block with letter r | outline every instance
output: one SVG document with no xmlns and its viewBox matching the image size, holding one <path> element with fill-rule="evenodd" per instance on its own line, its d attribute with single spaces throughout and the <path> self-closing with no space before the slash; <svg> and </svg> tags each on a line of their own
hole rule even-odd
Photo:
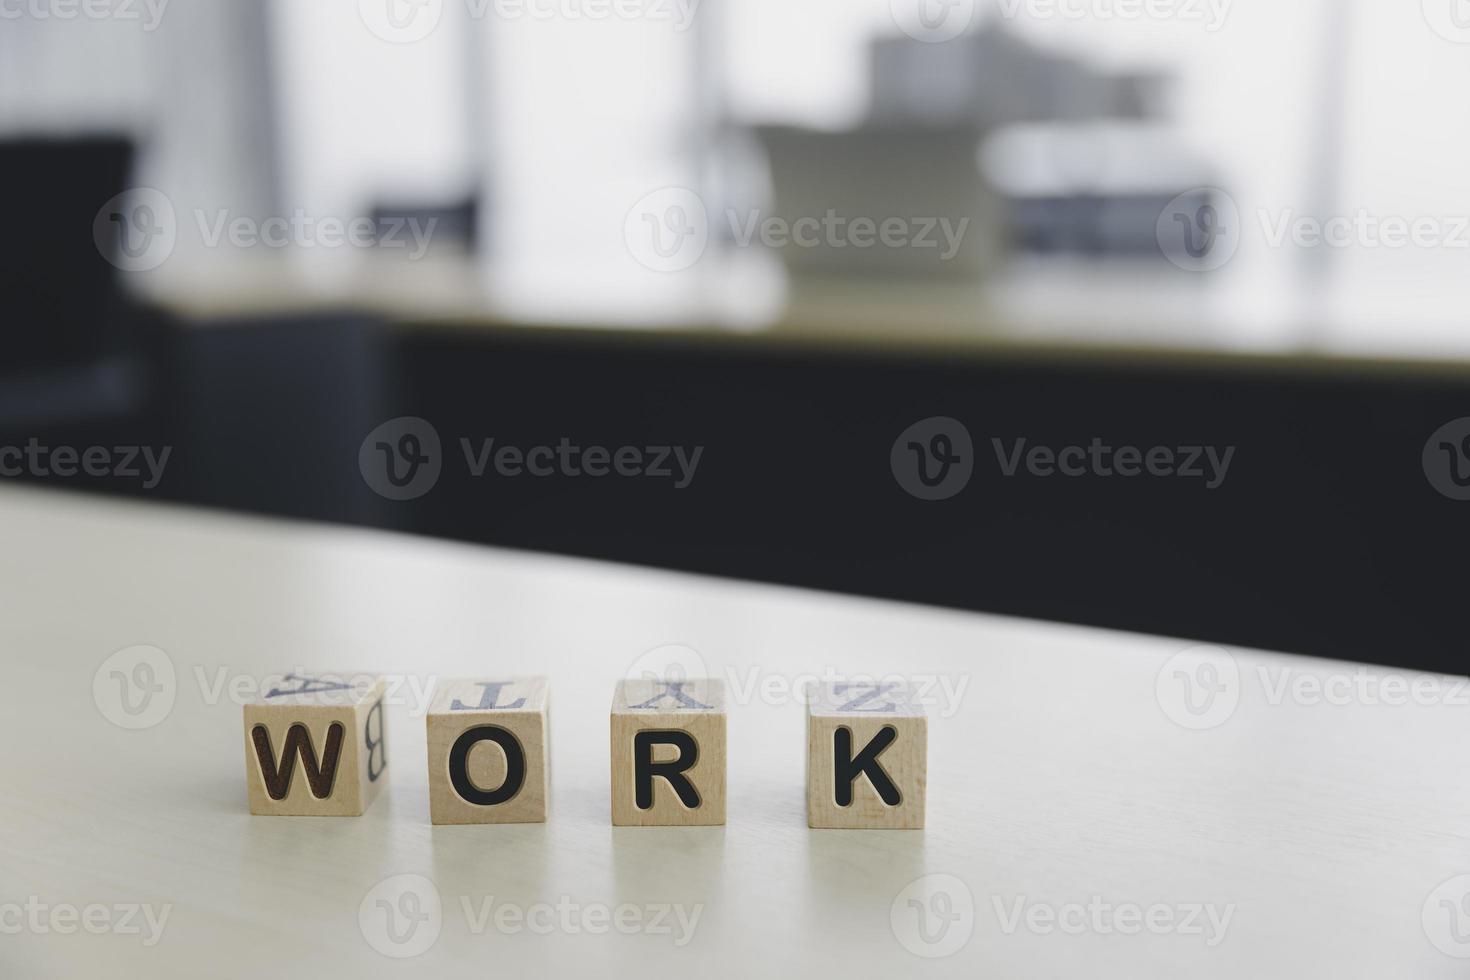
<svg viewBox="0 0 1470 980">
<path fill-rule="evenodd" d="M 446 681 L 439 687 L 426 718 L 431 821 L 435 825 L 451 824 L 534 823 L 547 821 L 549 786 L 548 729 L 549 686 L 545 677 L 529 677 Z"/>
<path fill-rule="evenodd" d="M 386 781 L 385 678 L 375 673 L 291 673 L 271 678 L 256 700 L 244 706 L 246 776 L 250 813 L 264 815 L 315 816 L 357 816 L 363 814 Z"/>
<path fill-rule="evenodd" d="M 807 818 L 810 828 L 869 829 L 923 829 L 927 775 L 927 718 L 913 687 L 901 681 L 853 682 L 836 681 L 815 685 L 808 700 L 807 735 Z"/>
<path fill-rule="evenodd" d="M 627 678 L 617 685 L 611 711 L 611 822 L 618 826 L 704 826 L 725 824 L 727 714 L 724 682 L 717 679 L 664 680 Z"/>
</svg>

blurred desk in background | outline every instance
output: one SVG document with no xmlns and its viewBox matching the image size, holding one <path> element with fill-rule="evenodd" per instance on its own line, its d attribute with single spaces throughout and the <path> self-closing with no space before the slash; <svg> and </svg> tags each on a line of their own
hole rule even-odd
<svg viewBox="0 0 1470 980">
<path fill-rule="evenodd" d="M 1460 308 L 1459 279 L 1425 283 L 1411 277 L 1365 281 L 1355 290 L 1314 299 L 1293 281 L 1185 273 L 1159 260 L 1028 259 L 1008 262 L 983 279 L 904 277 L 791 277 L 773 254 L 739 255 L 703 276 L 633 280 L 570 268 L 554 277 L 442 253 L 409 263 L 400 256 L 367 254 L 327 275 L 284 256 L 242 252 L 201 277 L 184 271 L 154 279 L 149 296 L 193 325 L 348 310 L 389 319 L 403 326 L 452 326 L 456 329 L 561 328 L 677 334 L 821 343 L 835 350 L 883 343 L 897 353 L 937 346 L 956 353 L 1033 352 L 1041 356 L 1074 352 L 1306 359 L 1442 360 L 1470 367 L 1470 334 L 1449 311 Z"/>
</svg>

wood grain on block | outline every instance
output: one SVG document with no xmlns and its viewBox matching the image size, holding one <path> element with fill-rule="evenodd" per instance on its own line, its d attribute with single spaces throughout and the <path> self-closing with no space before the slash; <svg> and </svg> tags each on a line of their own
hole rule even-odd
<svg viewBox="0 0 1470 980">
<path fill-rule="evenodd" d="M 611 751 L 612 823 L 619 826 L 703 826 L 725 824 L 727 714 L 724 682 L 717 679 L 694 679 L 675 681 L 626 679 L 617 684 L 611 712 Z"/>
<path fill-rule="evenodd" d="M 902 683 L 829 682 L 814 687 L 808 702 L 807 735 L 807 807 L 810 828 L 884 829 L 920 829 L 924 827 L 927 772 L 927 718 L 912 686 Z"/>
<path fill-rule="evenodd" d="M 426 718 L 431 820 L 434 824 L 532 823 L 547 821 L 549 790 L 548 715 L 549 686 L 545 677 L 445 681 L 436 693 Z"/>
<path fill-rule="evenodd" d="M 385 678 L 374 673 L 278 674 L 267 683 L 258 699 L 243 706 L 247 789 L 251 813 L 265 815 L 322 816 L 355 816 L 363 814 L 386 780 Z"/>
</svg>

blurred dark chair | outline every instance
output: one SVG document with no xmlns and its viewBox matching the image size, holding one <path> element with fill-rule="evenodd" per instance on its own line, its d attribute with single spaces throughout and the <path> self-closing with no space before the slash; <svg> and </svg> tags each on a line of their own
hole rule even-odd
<svg viewBox="0 0 1470 980">
<path fill-rule="evenodd" d="M 162 358 L 158 314 L 126 297 L 117 271 L 94 243 L 93 224 L 100 207 L 127 187 L 134 151 L 127 138 L 107 137 L 0 139 L 0 181 L 9 189 L 8 234 L 0 237 L 0 440 L 15 445 L 32 438 L 53 443 L 123 439 L 140 444 L 159 419 L 161 387 L 156 380 Z"/>
</svg>

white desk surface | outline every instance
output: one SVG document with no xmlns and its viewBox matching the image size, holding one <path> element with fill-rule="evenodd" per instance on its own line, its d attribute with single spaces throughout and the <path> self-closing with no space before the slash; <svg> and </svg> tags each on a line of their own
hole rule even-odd
<svg viewBox="0 0 1470 980">
<path fill-rule="evenodd" d="M 1470 757 L 1463 695 L 1444 705 L 1270 703 L 1279 677 L 1325 678 L 1359 671 L 1350 665 L 1234 650 L 1241 674 L 1235 714 L 1207 731 L 1176 725 L 1155 692 L 1162 667 L 1188 643 L 340 529 L 11 488 L 0 490 L 0 774 L 0 975 L 8 977 L 648 976 L 1380 978 L 1466 976 L 1470 885 L 1452 880 L 1470 872 Z M 294 667 L 379 669 L 420 679 L 489 673 L 546 673 L 552 681 L 552 813 L 546 825 L 433 828 L 428 820 L 424 725 L 409 702 L 389 709 L 390 786 L 364 818 L 254 818 L 246 812 L 240 708 L 227 695 L 209 704 L 218 669 L 250 679 Z M 779 685 L 827 667 L 844 672 L 931 674 L 969 683 L 955 713 L 931 721 L 928 829 L 920 832 L 809 831 L 803 812 L 803 707 Z M 608 815 L 608 710 L 611 688 L 648 649 L 686 644 L 720 677 L 761 677 L 773 696 L 731 706 L 728 826 L 708 829 L 612 829 Z M 93 677 L 113 652 L 143 643 L 164 650 L 176 670 L 172 709 L 152 727 L 129 731 L 109 721 Z M 360 908 L 377 884 L 400 874 L 426 877 L 441 900 L 433 946 L 407 959 Z M 927 874 L 930 939 L 946 910 L 951 930 L 927 945 L 903 889 Z M 169 915 L 152 945 L 123 918 L 132 902 Z M 654 920 L 656 904 L 702 907 L 691 934 Z M 1160 907 L 1153 932 L 1119 909 Z M 95 916 L 92 935 L 57 909 Z M 534 918 L 536 929 L 501 912 L 504 902 Z M 624 935 L 598 917 L 626 911 Z"/>
</svg>

